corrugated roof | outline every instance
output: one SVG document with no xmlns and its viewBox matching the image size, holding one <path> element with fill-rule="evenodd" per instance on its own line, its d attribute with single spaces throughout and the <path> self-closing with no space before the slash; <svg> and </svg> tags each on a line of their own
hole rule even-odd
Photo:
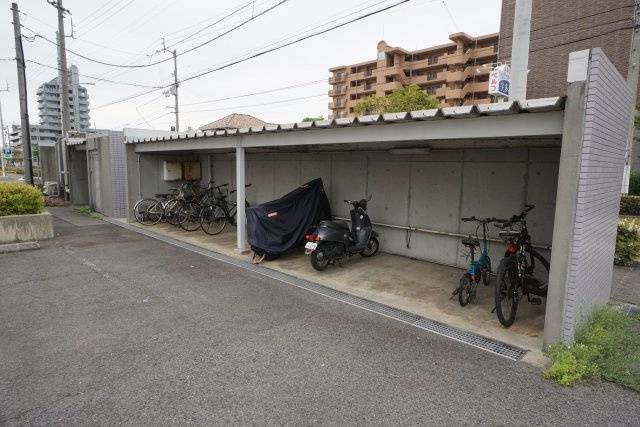
<svg viewBox="0 0 640 427">
<path fill-rule="evenodd" d="M 368 115 L 356 117 L 285 124 L 269 124 L 261 126 L 243 127 L 235 129 L 212 131 L 197 131 L 193 133 L 184 135 L 135 139 L 124 142 L 133 144 L 177 140 L 186 140 L 207 137 L 226 137 L 230 136 L 279 132 L 304 131 L 334 128 L 374 125 L 381 125 L 411 121 L 428 121 L 472 118 L 482 116 L 488 116 L 543 112 L 547 111 L 562 110 L 564 106 L 564 97 L 559 97 L 528 100 L 523 102 L 504 102 L 469 106 L 449 107 L 417 111 Z"/>
</svg>

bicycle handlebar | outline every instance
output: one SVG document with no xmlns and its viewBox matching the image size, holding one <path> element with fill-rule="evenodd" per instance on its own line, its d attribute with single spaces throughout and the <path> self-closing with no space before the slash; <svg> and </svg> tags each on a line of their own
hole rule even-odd
<svg viewBox="0 0 640 427">
<path fill-rule="evenodd" d="M 521 222 L 525 219 L 528 213 L 535 208 L 535 205 L 527 204 L 529 205 L 525 205 L 525 209 L 521 213 L 517 215 L 513 215 L 510 219 L 499 219 L 495 218 L 493 222 L 496 223 L 495 226 L 503 229 L 510 226 L 514 223 Z"/>
<path fill-rule="evenodd" d="M 461 221 L 465 222 L 469 222 L 488 223 L 493 222 L 497 219 L 493 218 L 487 218 L 481 219 L 477 218 L 474 216 L 471 217 L 461 218 Z"/>
</svg>

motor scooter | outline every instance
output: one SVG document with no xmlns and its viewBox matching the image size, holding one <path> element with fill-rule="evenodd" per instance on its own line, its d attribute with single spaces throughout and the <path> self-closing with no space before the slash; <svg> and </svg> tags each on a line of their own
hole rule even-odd
<svg viewBox="0 0 640 427">
<path fill-rule="evenodd" d="M 366 211 L 367 203 L 371 200 L 371 196 L 367 199 L 362 199 L 358 201 L 344 200 L 344 202 L 350 204 L 351 229 L 346 221 L 341 220 L 333 221 L 321 221 L 319 225 L 314 232 L 306 236 L 305 254 L 310 255 L 311 266 L 318 271 L 324 271 L 329 264 L 333 264 L 356 254 L 366 257 L 370 257 L 376 254 L 379 248 L 378 233 L 374 231 L 369 217 Z"/>
</svg>

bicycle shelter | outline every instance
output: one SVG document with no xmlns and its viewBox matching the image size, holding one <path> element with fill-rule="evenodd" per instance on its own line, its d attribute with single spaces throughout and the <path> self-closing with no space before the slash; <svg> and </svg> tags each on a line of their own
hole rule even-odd
<svg viewBox="0 0 640 427">
<path fill-rule="evenodd" d="M 413 292 L 404 298 L 429 300 L 429 285 L 450 278 L 442 266 L 464 267 L 466 263 L 460 240 L 475 232 L 474 226 L 460 222 L 461 217 L 510 217 L 527 204 L 537 205 L 527 220 L 534 243 L 551 262 L 549 296 L 539 318 L 544 328 L 544 342 L 570 341 L 580 320 L 596 305 L 609 300 L 618 208 L 626 153 L 626 137 L 631 115 L 630 92 L 625 81 L 598 48 L 571 54 L 566 95 L 550 98 L 377 115 L 219 131 L 127 140 L 126 159 L 129 213 L 137 200 L 163 192 L 177 183 L 163 180 L 164 162 L 200 163 L 201 181 L 229 182 L 237 192 L 237 202 L 261 203 L 276 198 L 314 177 L 322 177 L 335 216 L 348 219 L 348 211 L 342 200 L 373 195 L 368 212 L 380 237 L 382 251 L 392 255 L 377 262 L 377 274 L 386 275 L 399 286 L 415 259 L 432 263 L 429 268 L 415 270 Z M 338 276 L 354 282 L 347 287 L 357 287 L 357 281 L 366 278 L 368 259 L 352 267 L 357 274 L 325 272 L 327 284 Z M 505 250 L 495 229 L 491 229 L 491 256 L 496 267 Z M 236 252 L 247 252 L 245 227 L 238 227 L 235 238 Z M 219 237 L 197 236 L 188 239 L 216 242 L 228 249 L 231 243 L 229 234 Z M 301 261 L 296 268 L 304 277 L 317 277 L 310 265 Z M 432 278 L 423 278 L 424 287 L 420 288 L 420 274 L 434 274 Z M 244 224 L 244 210 L 238 210 L 238 224 Z M 291 260 L 303 259 L 300 254 L 291 254 Z M 453 290 L 455 282 L 440 285 Z M 289 261 L 283 257 L 278 268 Z M 245 182 L 253 185 L 245 190 Z"/>
</svg>

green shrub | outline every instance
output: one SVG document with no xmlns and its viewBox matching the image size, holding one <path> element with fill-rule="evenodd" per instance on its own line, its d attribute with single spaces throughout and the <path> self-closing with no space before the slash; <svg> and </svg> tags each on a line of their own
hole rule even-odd
<svg viewBox="0 0 640 427">
<path fill-rule="evenodd" d="M 570 386 L 576 382 L 582 380 L 587 377 L 598 374 L 598 366 L 593 362 L 596 350 L 583 344 L 575 344 L 572 346 L 566 346 L 559 344 L 554 344 L 549 348 L 548 353 L 553 361 L 552 365 L 546 373 L 545 371 L 545 377 L 554 381 L 561 385 Z"/>
<path fill-rule="evenodd" d="M 640 196 L 623 195 L 621 198 L 620 207 L 620 215 L 640 216 Z"/>
<path fill-rule="evenodd" d="M 42 212 L 44 205 L 44 198 L 37 188 L 26 184 L 18 183 L 0 183 L 0 216 L 13 215 L 36 214 Z"/>
<path fill-rule="evenodd" d="M 629 195 L 640 196 L 640 171 L 637 171 L 632 173 L 630 177 L 629 190 Z"/>
<path fill-rule="evenodd" d="M 583 379 L 599 376 L 604 379 L 615 382 L 640 391 L 640 319 L 631 317 L 609 306 L 605 306 L 594 311 L 589 317 L 582 328 L 577 331 L 574 341 L 571 345 L 554 344 L 548 349 L 548 353 L 552 360 L 552 365 L 545 373 L 545 377 L 565 386 L 570 386 Z"/>
<path fill-rule="evenodd" d="M 640 227 L 636 221 L 629 219 L 624 219 L 619 221 L 616 241 L 614 260 L 615 264 L 628 266 L 634 264 L 640 257 Z"/>
</svg>

